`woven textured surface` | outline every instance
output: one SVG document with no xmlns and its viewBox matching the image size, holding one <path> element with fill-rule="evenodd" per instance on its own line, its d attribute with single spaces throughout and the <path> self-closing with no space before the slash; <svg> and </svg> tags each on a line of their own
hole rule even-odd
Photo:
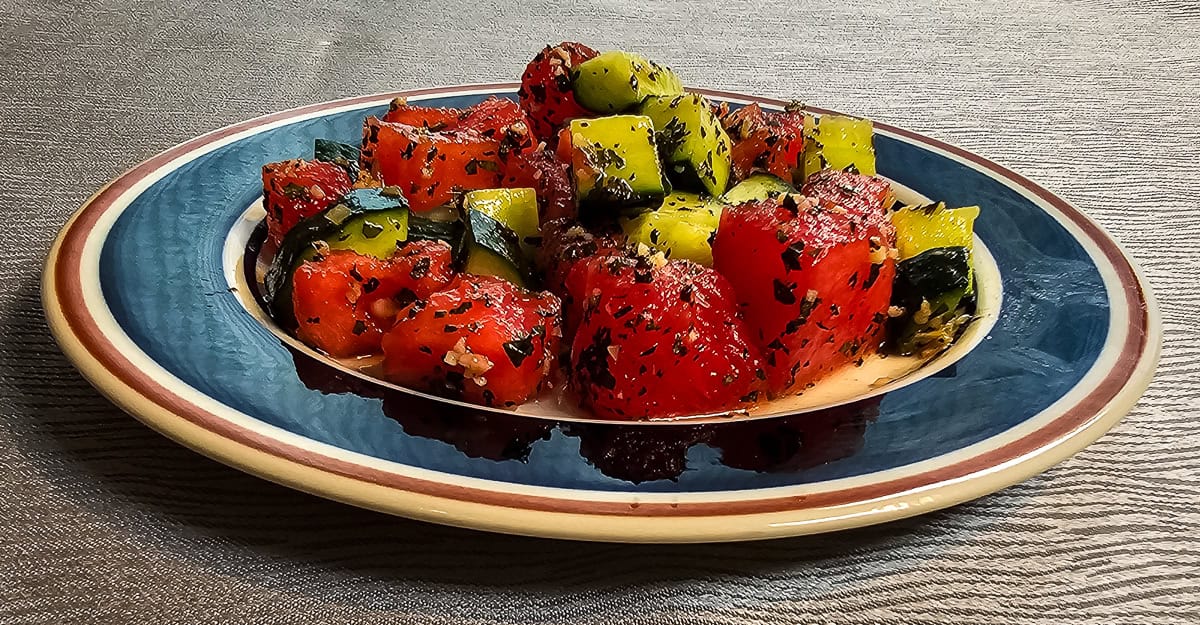
<svg viewBox="0 0 1200 625">
<path fill-rule="evenodd" d="M 5 215 L 0 300 L 0 623 L 613 623 L 642 624 L 955 623 L 1200 623 L 1200 411 L 1198 293 L 1200 210 L 1194 184 L 1200 141 L 1200 11 L 1193 0 L 1130 1 L 888 2 L 866 7 L 836 2 L 593 2 L 562 9 L 541 1 L 524 4 L 262 1 L 204 3 L 0 1 L 0 214 Z M 641 51 L 676 68 L 689 83 L 807 101 L 892 122 L 966 147 L 1018 170 L 1082 208 L 1109 229 L 1142 265 L 1161 300 L 1166 332 L 1162 365 L 1147 395 L 1124 422 L 1094 445 L 1043 476 L 972 503 L 907 521 L 830 536 L 741 545 L 660 547 L 578 544 L 482 534 L 395 519 L 299 494 L 218 465 L 157 436 L 98 396 L 60 355 L 46 331 L 38 302 L 40 265 L 54 233 L 90 192 L 140 160 L 201 132 L 266 112 L 337 97 L 413 87 L 513 79 L 536 48 L 565 38 Z"/>
</svg>

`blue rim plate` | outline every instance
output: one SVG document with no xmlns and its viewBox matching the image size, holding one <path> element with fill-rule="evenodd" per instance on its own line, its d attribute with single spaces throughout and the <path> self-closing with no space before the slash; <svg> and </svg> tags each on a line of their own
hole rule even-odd
<svg viewBox="0 0 1200 625">
<path fill-rule="evenodd" d="M 364 115 L 381 113 L 395 96 L 434 106 L 463 107 L 493 94 L 512 98 L 516 84 L 494 84 L 419 90 L 346 99 L 277 113 L 209 133 L 160 154 L 109 183 L 75 214 L 54 243 L 43 276 L 44 306 L 52 332 L 66 354 L 92 384 L 123 409 L 164 434 L 208 456 L 279 483 L 352 504 L 428 521 L 527 535 L 632 542 L 690 542 L 758 539 L 828 531 L 891 520 L 967 501 L 1035 475 L 1086 446 L 1114 425 L 1134 404 L 1153 376 L 1162 339 L 1158 311 L 1144 280 L 1116 243 L 1082 213 L 1027 179 L 964 150 L 891 126 L 876 123 L 879 172 L 917 192 L 956 205 L 981 204 L 976 230 L 998 266 L 1004 296 L 993 326 L 974 348 L 948 369 L 880 396 L 816 412 L 748 421 L 654 426 L 572 423 L 475 410 L 374 386 L 292 350 L 249 314 L 224 268 L 223 247 L 242 214 L 260 196 L 262 163 L 309 154 L 315 137 L 357 142 Z M 699 89 L 712 99 L 782 108 L 781 101 Z"/>
</svg>

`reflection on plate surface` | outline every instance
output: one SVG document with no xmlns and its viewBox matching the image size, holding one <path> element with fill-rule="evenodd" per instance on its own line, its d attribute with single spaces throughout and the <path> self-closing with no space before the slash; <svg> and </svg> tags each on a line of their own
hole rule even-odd
<svg viewBox="0 0 1200 625">
<path fill-rule="evenodd" d="M 382 400 L 381 413 L 398 422 L 408 435 L 442 441 L 469 458 L 526 462 L 535 444 L 550 439 L 553 430 L 579 439 L 579 454 L 604 475 L 634 483 L 665 479 L 677 480 L 686 468 L 688 450 L 697 445 L 706 445 L 719 453 L 719 462 L 727 467 L 758 472 L 798 472 L 853 455 L 861 446 L 865 429 L 878 415 L 881 396 L 833 408 L 769 419 L 688 425 L 662 425 L 650 428 L 637 424 L 622 425 L 607 423 L 557 422 L 510 413 L 495 413 L 448 405 L 435 399 L 426 399 L 365 381 L 292 349 L 297 375 L 308 388 L 326 393 L 351 393 Z"/>
</svg>

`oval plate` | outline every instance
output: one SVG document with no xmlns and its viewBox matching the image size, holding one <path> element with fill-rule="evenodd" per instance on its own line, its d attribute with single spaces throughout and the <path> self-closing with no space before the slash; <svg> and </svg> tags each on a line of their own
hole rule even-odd
<svg viewBox="0 0 1200 625">
<path fill-rule="evenodd" d="M 164 434 L 210 457 L 273 481 L 340 501 L 422 520 L 511 533 L 578 539 L 637 542 L 692 542 L 758 539 L 828 531 L 888 521 L 967 501 L 1033 476 L 1086 446 L 1114 425 L 1133 405 L 1153 376 L 1161 341 L 1160 321 L 1152 296 L 1133 264 L 1099 226 L 1059 198 L 1009 170 L 952 146 L 898 128 L 876 123 L 879 173 L 948 205 L 982 205 L 975 231 L 994 257 L 1003 281 L 1003 305 L 989 336 L 951 368 L 891 393 L 830 410 L 746 422 L 649 427 L 570 423 L 485 413 L 372 387 L 289 349 L 246 312 L 223 272 L 222 246 L 235 223 L 261 192 L 260 166 L 267 162 L 308 155 L 315 137 L 357 142 L 364 115 L 381 113 L 395 96 L 433 106 L 464 107 L 492 94 L 513 98 L 516 84 L 496 84 L 419 90 L 334 101 L 266 116 L 209 133 L 162 153 L 112 181 L 75 214 L 54 243 L 43 275 L 43 302 L 51 330 L 65 353 L 92 384 L 123 409 Z M 780 109 L 785 102 L 700 89 L 714 99 Z"/>
</svg>

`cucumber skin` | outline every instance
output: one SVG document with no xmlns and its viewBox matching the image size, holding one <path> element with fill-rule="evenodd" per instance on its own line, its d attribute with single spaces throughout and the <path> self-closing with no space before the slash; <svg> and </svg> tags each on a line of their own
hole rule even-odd
<svg viewBox="0 0 1200 625">
<path fill-rule="evenodd" d="M 357 146 L 319 138 L 314 141 L 314 160 L 328 162 L 338 165 L 346 170 L 352 180 L 359 178 L 361 150 Z"/>
<path fill-rule="evenodd" d="M 730 189 L 722 196 L 722 200 L 729 204 L 739 204 L 747 202 L 771 199 L 784 195 L 798 192 L 794 186 L 778 177 L 767 173 L 755 173 Z"/>
<path fill-rule="evenodd" d="M 903 315 L 888 320 L 889 350 L 900 355 L 910 355 L 938 349 L 938 344 L 945 348 L 961 328 L 954 319 L 974 311 L 975 301 L 971 288 L 973 270 L 970 263 L 970 250 L 964 247 L 943 247 L 930 249 L 918 255 L 898 262 L 893 288 L 892 304 L 904 308 Z M 928 306 L 929 320 L 919 324 L 913 316 L 924 304 Z M 924 338 L 920 338 L 927 333 L 934 333 Z"/>
<path fill-rule="evenodd" d="M 576 187 L 581 218 L 585 223 L 606 221 L 612 217 L 614 209 L 618 216 L 632 217 L 659 206 L 672 189 L 660 161 L 655 141 L 653 124 L 647 116 L 619 115 L 592 119 L 573 120 L 569 128 L 571 144 L 571 173 Z"/>
<path fill-rule="evenodd" d="M 671 96 L 649 96 L 642 102 L 639 112 L 652 120 L 656 130 L 656 140 L 667 176 L 677 187 L 703 191 L 717 197 L 726 192 L 731 176 L 731 155 L 732 143 L 725 129 L 712 111 L 708 101 L 700 94 L 683 94 Z"/>
<path fill-rule="evenodd" d="M 333 206 L 318 214 L 303 220 L 290 230 L 284 237 L 264 279 L 264 298 L 268 305 L 268 311 L 275 320 L 284 326 L 291 327 L 295 325 L 291 303 L 291 279 L 295 269 L 304 256 L 319 240 L 323 241 L 336 236 L 346 224 L 355 218 L 377 212 L 408 209 L 408 203 L 403 195 L 389 189 L 369 188 L 352 190 Z"/>
<path fill-rule="evenodd" d="M 521 245 L 519 236 L 504 224 L 484 213 L 471 209 L 467 213 L 463 265 L 464 269 L 472 262 L 478 250 L 482 250 L 503 260 L 521 279 L 519 283 L 506 273 L 486 271 L 487 275 L 494 275 L 524 286 L 529 283 L 531 274 L 529 261 Z"/>
<path fill-rule="evenodd" d="M 920 306 L 922 299 L 932 302 L 956 291 L 964 293 L 970 283 L 970 251 L 964 247 L 946 247 L 931 249 L 911 258 L 900 261 L 896 267 L 897 272 L 893 289 L 893 303 L 910 309 Z M 957 300 L 948 304 L 952 308 L 957 305 Z"/>
</svg>

